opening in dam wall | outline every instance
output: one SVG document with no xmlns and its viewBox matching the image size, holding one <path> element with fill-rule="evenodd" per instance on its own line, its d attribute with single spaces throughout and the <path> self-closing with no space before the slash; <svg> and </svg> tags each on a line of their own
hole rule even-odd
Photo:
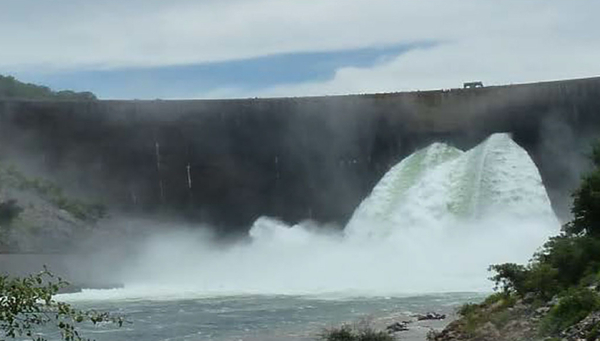
<svg viewBox="0 0 600 341">
<path fill-rule="evenodd" d="M 587 166 L 585 152 L 600 131 L 600 78 L 482 88 L 365 95 L 269 99 L 162 101 L 52 101 L 0 100 L 0 162 L 15 162 L 28 173 L 50 175 L 70 192 L 101 199 L 113 209 L 135 215 L 152 214 L 182 216 L 189 220 L 211 224 L 224 232 L 246 230 L 258 216 L 274 216 L 291 223 L 307 219 L 344 225 L 360 202 L 387 171 L 402 158 L 435 141 L 444 142 L 463 150 L 473 147 L 493 132 L 509 132 L 517 143 L 526 149 L 538 167 L 556 213 L 563 218 L 567 216 L 570 191 L 577 185 L 581 173 Z"/>
</svg>

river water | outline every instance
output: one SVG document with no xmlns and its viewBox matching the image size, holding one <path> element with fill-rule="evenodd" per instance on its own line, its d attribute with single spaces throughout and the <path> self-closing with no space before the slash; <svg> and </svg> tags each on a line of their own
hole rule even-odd
<svg viewBox="0 0 600 341">
<path fill-rule="evenodd" d="M 122 315 L 128 322 L 120 328 L 109 324 L 98 326 L 85 325 L 81 329 L 83 335 L 100 341 L 108 341 L 143 340 L 147 341 L 204 340 L 225 341 L 316 340 L 323 330 L 346 323 L 354 325 L 368 323 L 377 328 L 382 328 L 394 322 L 408 320 L 414 321 L 409 324 L 410 330 L 396 334 L 403 340 L 425 340 L 425 336 L 431 328 L 439 329 L 451 320 L 457 308 L 466 302 L 478 302 L 485 296 L 481 293 L 463 293 L 412 295 L 403 297 L 376 297 L 362 298 L 275 296 L 242 296 L 168 300 L 121 300 L 91 301 L 86 299 L 86 293 L 70 295 L 60 295 L 59 299 L 66 300 L 81 309 L 94 309 L 113 312 Z M 443 321 L 417 321 L 413 314 L 423 314 L 432 311 L 445 314 L 449 317 Z M 57 338 L 57 334 L 50 334 L 45 336 Z"/>
<path fill-rule="evenodd" d="M 548 236 L 558 233 L 560 225 L 554 214 L 537 168 L 527 153 L 506 134 L 494 134 L 472 150 L 462 151 L 439 142 L 413 154 L 391 168 L 357 209 L 344 229 L 329 229 L 310 221 L 291 226 L 272 218 L 260 217 L 250 229 L 248 239 L 236 244 L 225 246 L 212 242 L 210 236 L 199 230 L 167 226 L 129 246 L 125 257 L 109 252 L 95 258 L 99 263 L 84 268 L 91 271 L 87 276 L 104 276 L 114 283 L 124 283 L 123 288 L 110 290 L 88 290 L 58 297 L 82 309 L 96 309 L 120 314 L 131 322 L 116 330 L 111 324 L 97 327 L 83 326 L 84 335 L 98 340 L 314 340 L 323 329 L 367 319 L 378 329 L 394 322 L 414 319 L 413 315 L 433 311 L 449 315 L 445 321 L 424 321 L 410 323 L 410 330 L 400 335 L 403 340 L 424 340 L 429 329 L 444 327 L 458 307 L 466 302 L 480 301 L 492 288 L 487 269 L 490 264 L 509 262 L 525 263 Z"/>
</svg>

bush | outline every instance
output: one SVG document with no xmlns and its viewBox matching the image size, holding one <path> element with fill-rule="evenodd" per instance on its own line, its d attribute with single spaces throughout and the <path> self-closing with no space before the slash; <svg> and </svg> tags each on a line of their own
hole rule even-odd
<svg viewBox="0 0 600 341">
<path fill-rule="evenodd" d="M 490 271 L 496 272 L 491 278 L 495 283 L 495 289 L 501 290 L 500 294 L 510 297 L 517 296 L 523 298 L 527 297 L 531 307 L 541 307 L 557 295 L 560 299 L 558 304 L 554 305 L 539 324 L 541 334 L 554 335 L 585 318 L 590 313 L 600 309 L 600 296 L 586 287 L 598 287 L 600 282 L 600 143 L 594 147 L 592 158 L 595 169 L 583 178 L 580 186 L 573 195 L 574 200 L 572 210 L 574 220 L 564 226 L 560 235 L 551 238 L 544 245 L 541 251 L 535 254 L 527 266 L 510 263 L 490 266 Z M 508 317 L 504 315 L 492 315 L 502 311 L 500 309 L 495 312 L 486 311 L 485 305 L 464 306 L 461 310 L 468 331 L 470 326 L 475 326 L 482 321 L 491 321 L 495 324 L 502 324 Z M 589 337 L 593 338 L 600 333 L 600 325 L 591 330 Z M 496 294 L 486 300 L 488 306 L 500 298 Z"/>
<path fill-rule="evenodd" d="M 113 322 L 121 326 L 123 322 L 122 318 L 109 315 L 108 313 L 99 313 L 92 311 L 87 312 L 76 310 L 66 303 L 54 301 L 53 297 L 60 289 L 69 285 L 60 278 L 56 279 L 49 271 L 45 270 L 38 274 L 20 278 L 0 275 L 0 339 L 5 341 L 4 337 L 14 339 L 26 337 L 35 341 L 45 341 L 46 339 L 36 333 L 37 328 L 44 326 L 53 326 L 59 331 L 63 340 L 72 341 L 81 341 L 85 340 L 79 333 L 75 325 L 86 321 L 95 324 L 107 321 Z"/>
<path fill-rule="evenodd" d="M 515 294 L 523 295 L 526 291 L 525 283 L 527 278 L 527 270 L 525 266 L 512 263 L 504 263 L 506 264 L 492 265 L 489 267 L 489 271 L 493 271 L 497 273 L 489 279 L 495 282 L 495 290 L 501 289 L 504 294 L 517 293 Z"/>
<path fill-rule="evenodd" d="M 472 315 L 480 310 L 480 305 L 478 304 L 471 303 L 467 303 L 463 305 L 458 309 L 458 314 L 464 317 L 467 317 Z"/>
<path fill-rule="evenodd" d="M 551 335 L 555 334 L 580 321 L 593 311 L 600 308 L 600 298 L 597 293 L 585 288 L 569 289 L 560 299 L 558 304 L 553 307 L 541 323 L 540 328 L 541 333 Z"/>
<path fill-rule="evenodd" d="M 536 298 L 546 301 L 549 300 L 561 290 L 559 273 L 561 272 L 550 264 L 538 262 L 539 263 L 532 263 L 529 267 L 525 281 L 525 289 L 526 291 L 534 294 Z"/>
<path fill-rule="evenodd" d="M 0 202 L 0 226 L 10 226 L 13 220 L 16 219 L 23 209 L 17 205 L 16 200 L 9 200 L 4 202 Z"/>
<path fill-rule="evenodd" d="M 531 262 L 526 266 L 510 263 L 490 266 L 490 270 L 497 273 L 489 279 L 495 281 L 496 289 L 500 289 L 505 293 L 515 293 L 520 296 L 524 296 L 529 293 L 533 293 L 539 298 L 546 301 L 558 294 L 572 287 L 582 285 L 593 285 L 598 283 L 600 268 L 600 237 L 587 227 L 596 219 L 590 216 L 600 212 L 600 202 L 598 206 L 592 205 L 595 209 L 591 211 L 579 211 L 581 220 L 575 220 L 564 227 L 565 231 L 561 235 L 550 238 L 544 245 L 541 251 L 535 254 Z M 594 193 L 600 193 L 600 182 L 597 189 Z M 600 170 L 596 170 L 596 172 L 600 175 Z M 575 227 L 581 228 L 574 231 Z M 574 214 L 577 214 L 574 207 Z M 575 198 L 580 198 L 577 194 Z"/>
<path fill-rule="evenodd" d="M 503 292 L 499 292 L 491 295 L 487 297 L 481 305 L 485 307 L 490 307 L 496 305 L 497 309 L 503 309 L 514 306 L 518 298 L 513 294 L 507 294 Z"/>
<path fill-rule="evenodd" d="M 4 182 L 21 190 L 33 191 L 57 207 L 68 212 L 78 219 L 90 221 L 95 221 L 104 218 L 108 211 L 104 205 L 97 203 L 91 203 L 71 198 L 65 195 L 64 191 L 59 186 L 52 182 L 41 178 L 29 178 L 22 173 L 13 165 L 0 167 L 0 182 Z"/>
<path fill-rule="evenodd" d="M 366 326 L 358 328 L 353 328 L 348 325 L 343 325 L 340 327 L 326 330 L 319 335 L 319 340 L 330 341 L 391 341 L 395 340 L 395 337 L 383 331 L 375 331 L 372 327 Z"/>
</svg>

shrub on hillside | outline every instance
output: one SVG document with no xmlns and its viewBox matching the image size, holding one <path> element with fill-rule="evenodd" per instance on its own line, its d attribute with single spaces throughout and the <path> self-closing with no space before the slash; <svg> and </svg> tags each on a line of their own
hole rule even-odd
<svg viewBox="0 0 600 341">
<path fill-rule="evenodd" d="M 495 282 L 497 287 L 506 292 L 514 292 L 522 296 L 528 293 L 533 293 L 542 298 L 547 299 L 574 286 L 582 284 L 583 279 L 589 279 L 600 271 L 600 143 L 593 148 L 592 157 L 594 168 L 592 172 L 584 177 L 579 188 L 573 194 L 574 200 L 572 210 L 574 219 L 563 226 L 563 232 L 558 236 L 553 237 L 544 245 L 542 250 L 535 254 L 531 262 L 526 266 L 511 263 L 491 266 L 490 269 L 496 273 L 491 279 Z"/>
<path fill-rule="evenodd" d="M 90 221 L 95 221 L 104 218 L 108 211 L 104 205 L 97 203 L 92 203 L 72 198 L 68 196 L 64 193 L 63 189 L 53 182 L 45 179 L 28 177 L 20 171 L 14 165 L 0 166 L 0 182 L 4 183 L 21 190 L 32 191 L 44 198 L 57 207 L 68 212 L 78 219 Z"/>
<path fill-rule="evenodd" d="M 567 291 L 560 299 L 558 303 L 550 311 L 541 323 L 540 330 L 542 334 L 555 334 L 580 321 L 586 317 L 590 313 L 600 308 L 600 297 L 597 293 L 585 288 L 574 288 Z"/>
<path fill-rule="evenodd" d="M 23 209 L 17 205 L 16 200 L 12 199 L 14 200 L 9 200 L 4 202 L 0 202 L 0 226 L 10 226 L 13 220 L 16 219 Z"/>
</svg>

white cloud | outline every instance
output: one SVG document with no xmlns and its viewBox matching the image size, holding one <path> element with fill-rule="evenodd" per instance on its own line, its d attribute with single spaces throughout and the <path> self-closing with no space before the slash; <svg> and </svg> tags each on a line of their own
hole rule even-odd
<svg viewBox="0 0 600 341">
<path fill-rule="evenodd" d="M 327 0 L 311 1 L 289 0 L 140 0 L 116 1 L 59 0 L 51 1 L 27 0 L 0 0 L 0 70 L 14 71 L 173 65 L 249 58 L 271 54 L 344 49 L 421 41 L 439 41 L 443 43 L 433 48 L 415 50 L 369 68 L 345 68 L 337 70 L 334 79 L 324 82 L 286 85 L 270 89 L 242 92 L 231 89 L 217 89 L 203 96 L 230 94 L 234 96 L 324 94 L 419 89 L 457 86 L 464 80 L 480 79 L 487 83 L 505 83 L 600 75 L 600 25 L 596 17 L 600 10 L 600 2 L 584 0 L 377 0 Z"/>
<path fill-rule="evenodd" d="M 535 1 L 517 3 L 508 1 L 498 5 L 498 17 L 481 17 L 479 12 L 463 15 L 464 28 L 462 32 L 454 27 L 448 27 L 445 42 L 433 47 L 412 50 L 383 63 L 367 68 L 339 68 L 332 80 L 280 85 L 272 88 L 234 93 L 230 91 L 229 97 L 330 95 L 354 93 L 385 92 L 461 87 L 464 81 L 480 80 L 489 85 L 493 85 L 600 76 L 600 41 L 597 37 L 600 27 L 591 7 L 600 7 L 589 2 L 584 3 L 580 1 L 566 2 L 548 1 L 544 3 Z"/>
<path fill-rule="evenodd" d="M 267 89 L 261 89 L 254 92 L 231 94 L 232 97 L 273 96 L 291 96 L 377 92 L 389 92 L 409 90 L 423 90 L 439 88 L 452 88 L 461 87 L 464 81 L 482 80 L 486 85 L 495 85 L 600 76 L 600 46 L 589 46 L 583 47 L 572 44 L 562 44 L 559 49 L 539 43 L 503 41 L 485 41 L 465 39 L 464 41 L 450 43 L 427 49 L 414 50 L 402 55 L 387 63 L 368 68 L 346 68 L 338 69 L 333 79 L 323 82 L 313 82 L 282 85 Z"/>
</svg>

